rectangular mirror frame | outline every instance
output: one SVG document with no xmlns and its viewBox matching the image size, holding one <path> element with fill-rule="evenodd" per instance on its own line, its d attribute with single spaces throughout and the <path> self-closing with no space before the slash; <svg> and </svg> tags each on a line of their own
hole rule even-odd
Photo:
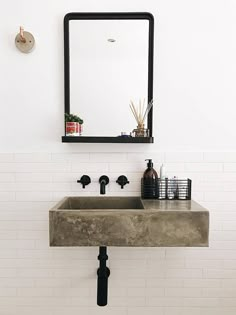
<svg viewBox="0 0 236 315">
<path fill-rule="evenodd" d="M 64 20 L 64 102 L 64 106 L 65 113 L 70 113 L 70 60 L 69 37 L 69 24 L 70 20 L 120 20 L 125 20 L 143 19 L 149 21 L 148 62 L 148 104 L 153 98 L 153 65 L 154 43 L 154 18 L 152 14 L 147 12 L 119 12 L 115 13 L 113 12 L 107 13 L 109 12 L 90 13 L 86 12 L 80 13 L 76 12 L 72 12 L 65 15 Z M 110 137 L 88 136 L 62 136 L 62 142 L 79 142 L 110 143 L 154 143 L 154 138 L 152 137 L 153 129 L 153 109 L 152 107 L 148 114 L 147 119 L 147 128 L 149 129 L 150 135 L 149 137 Z"/>
</svg>

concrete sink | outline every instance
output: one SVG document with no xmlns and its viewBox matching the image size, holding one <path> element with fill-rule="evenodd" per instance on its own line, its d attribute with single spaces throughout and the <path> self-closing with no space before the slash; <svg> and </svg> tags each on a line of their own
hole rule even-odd
<svg viewBox="0 0 236 315">
<path fill-rule="evenodd" d="M 171 246 L 208 246 L 209 222 L 209 212 L 204 208 L 195 202 L 190 200 L 145 200 L 138 197 L 65 197 L 54 207 L 49 212 L 49 216 L 50 246 L 121 246 L 144 247 Z"/>
<path fill-rule="evenodd" d="M 133 210 L 138 209 L 144 209 L 143 203 L 139 197 L 127 197 L 123 198 L 117 197 L 67 197 L 63 199 L 61 203 L 59 203 L 57 208 L 61 210 L 68 210 L 66 209 L 75 210 L 98 210 L 96 209 L 104 210 L 129 209 Z"/>
</svg>

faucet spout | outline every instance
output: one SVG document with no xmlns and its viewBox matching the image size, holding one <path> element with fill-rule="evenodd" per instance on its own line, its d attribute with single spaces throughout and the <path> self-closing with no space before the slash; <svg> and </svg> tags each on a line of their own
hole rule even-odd
<svg viewBox="0 0 236 315">
<path fill-rule="evenodd" d="M 105 185 L 105 180 L 102 180 L 100 183 L 100 194 L 105 194 L 105 187 L 106 183 Z"/>
<path fill-rule="evenodd" d="M 105 188 L 106 186 L 109 182 L 109 178 L 105 175 L 104 175 L 99 178 L 100 188 L 100 194 L 102 194 L 102 195 L 106 193 L 106 189 Z"/>
</svg>

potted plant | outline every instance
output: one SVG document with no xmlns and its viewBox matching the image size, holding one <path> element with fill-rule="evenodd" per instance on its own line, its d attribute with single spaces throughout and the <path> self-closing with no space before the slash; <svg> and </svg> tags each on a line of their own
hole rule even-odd
<svg viewBox="0 0 236 315">
<path fill-rule="evenodd" d="M 65 113 L 65 117 L 66 131 L 66 136 L 81 136 L 82 132 L 82 128 L 83 120 L 78 116 L 73 114 Z"/>
</svg>

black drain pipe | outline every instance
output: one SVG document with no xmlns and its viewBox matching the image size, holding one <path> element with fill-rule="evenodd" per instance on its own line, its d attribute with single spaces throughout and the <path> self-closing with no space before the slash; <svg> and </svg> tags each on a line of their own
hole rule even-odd
<svg viewBox="0 0 236 315">
<path fill-rule="evenodd" d="M 103 247 L 99 247 L 99 254 L 98 259 L 100 263 L 97 272 L 98 277 L 97 280 L 97 305 L 101 306 L 105 306 L 107 305 L 108 287 L 108 278 L 110 274 L 110 271 L 108 267 L 106 267 L 106 260 L 108 260 L 107 249 L 107 247 L 101 246 Z"/>
</svg>

